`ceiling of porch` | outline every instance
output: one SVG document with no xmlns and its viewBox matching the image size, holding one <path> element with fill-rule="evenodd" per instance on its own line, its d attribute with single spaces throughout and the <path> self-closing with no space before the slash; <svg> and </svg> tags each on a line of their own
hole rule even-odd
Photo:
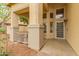
<svg viewBox="0 0 79 59">
<path fill-rule="evenodd" d="M 66 3 L 44 3 L 43 6 L 43 13 L 45 11 L 46 12 L 51 8 L 56 8 L 57 7 L 66 5 Z M 22 9 L 15 12 L 16 14 L 21 15 L 29 14 L 29 7 Z M 12 3 L 8 4 L 8 6 L 11 6 L 15 4 L 16 3 Z"/>
<path fill-rule="evenodd" d="M 22 9 L 15 12 L 16 14 L 21 15 L 25 14 L 29 14 L 29 7 Z M 48 5 L 47 4 L 43 4 L 43 11 L 47 11 L 48 9 Z"/>
</svg>

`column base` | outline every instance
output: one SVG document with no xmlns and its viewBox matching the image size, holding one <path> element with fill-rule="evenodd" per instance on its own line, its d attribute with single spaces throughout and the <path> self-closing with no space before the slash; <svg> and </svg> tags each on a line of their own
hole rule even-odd
<svg viewBox="0 0 79 59">
<path fill-rule="evenodd" d="M 28 28 L 28 47 L 29 47 L 35 50 L 40 50 L 40 48 L 41 48 L 43 43 L 42 43 L 44 35 L 43 37 L 43 31 L 44 27 L 41 25 L 29 25 Z"/>
</svg>

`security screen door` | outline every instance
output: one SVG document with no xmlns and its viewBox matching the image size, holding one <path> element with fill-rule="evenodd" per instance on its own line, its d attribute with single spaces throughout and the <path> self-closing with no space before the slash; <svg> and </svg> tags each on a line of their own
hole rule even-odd
<svg viewBox="0 0 79 59">
<path fill-rule="evenodd" d="M 65 23 L 61 21 L 57 21 L 59 22 L 56 22 L 56 30 L 55 28 L 56 32 L 54 33 L 57 35 L 55 35 L 57 39 L 64 39 L 65 37 Z"/>
<path fill-rule="evenodd" d="M 56 8 L 55 19 L 55 38 L 58 39 L 65 39 L 65 24 L 64 20 L 65 16 L 64 8 L 58 8 L 57 10 Z"/>
</svg>

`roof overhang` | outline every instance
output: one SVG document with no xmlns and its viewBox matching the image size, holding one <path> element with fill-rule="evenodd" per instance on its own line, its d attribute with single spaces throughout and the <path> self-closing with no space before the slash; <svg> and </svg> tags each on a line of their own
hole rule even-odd
<svg viewBox="0 0 79 59">
<path fill-rule="evenodd" d="M 21 14 L 25 13 L 29 13 L 29 7 L 16 11 L 15 12 L 15 13 L 20 15 Z M 45 3 L 43 5 L 43 11 L 48 11 L 48 5 L 49 4 Z M 7 6 L 11 7 L 12 6 L 16 4 L 17 3 L 8 3 Z"/>
<path fill-rule="evenodd" d="M 20 15 L 25 13 L 29 13 L 29 7 L 22 9 L 15 12 L 16 14 Z"/>
<path fill-rule="evenodd" d="M 48 11 L 49 7 L 48 9 L 48 5 L 49 4 L 45 3 L 43 5 L 43 11 Z"/>
<path fill-rule="evenodd" d="M 7 3 L 7 6 L 11 7 L 12 6 L 16 4 L 17 3 Z"/>
</svg>

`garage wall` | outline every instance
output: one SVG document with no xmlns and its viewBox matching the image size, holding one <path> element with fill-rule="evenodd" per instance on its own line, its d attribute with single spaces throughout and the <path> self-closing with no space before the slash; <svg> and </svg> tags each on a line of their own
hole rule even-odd
<svg viewBox="0 0 79 59">
<path fill-rule="evenodd" d="M 67 15 L 68 23 L 67 26 L 68 24 L 67 36 L 67 40 L 77 54 L 79 55 L 79 4 L 68 4 L 67 7 Z"/>
</svg>

